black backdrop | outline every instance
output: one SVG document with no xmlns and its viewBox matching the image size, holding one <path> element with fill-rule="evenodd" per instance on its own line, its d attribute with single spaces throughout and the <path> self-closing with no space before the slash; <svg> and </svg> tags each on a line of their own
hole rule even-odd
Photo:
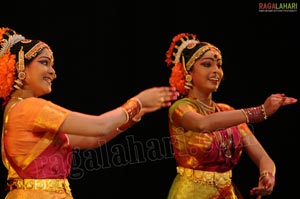
<svg viewBox="0 0 300 199">
<path fill-rule="evenodd" d="M 214 97 L 215 101 L 222 101 L 238 108 L 261 104 L 271 93 L 282 92 L 299 99 L 299 29 L 299 12 L 258 12 L 258 2 L 228 3 L 211 2 L 211 3 L 193 0 L 182 1 L 168 0 L 159 2 L 149 1 L 125 1 L 95 2 L 83 1 L 76 3 L 55 3 L 51 1 L 43 1 L 36 3 L 8 3 L 2 2 L 0 16 L 0 25 L 11 27 L 29 38 L 40 39 L 51 45 L 55 55 L 55 67 L 58 77 L 53 86 L 53 92 L 45 98 L 72 110 L 92 114 L 99 114 L 121 105 L 126 100 L 145 88 L 154 86 L 167 85 L 170 71 L 164 63 L 165 53 L 174 35 L 183 32 L 189 32 L 197 34 L 200 40 L 213 43 L 221 49 L 223 56 L 225 80 Z M 167 125 L 167 108 L 145 116 L 141 122 L 103 147 L 94 150 L 74 151 L 74 165 L 70 177 L 71 188 L 76 199 L 97 198 L 119 198 L 119 193 L 125 198 L 166 198 L 170 185 L 176 173 L 176 165 L 170 147 Z M 297 145 L 299 114 L 299 102 L 295 105 L 282 108 L 264 123 L 254 125 L 252 129 L 277 165 L 277 183 L 273 194 L 265 198 L 288 198 L 294 196 L 299 186 L 293 182 L 299 178 L 298 166 L 295 162 L 299 151 Z M 244 153 L 234 172 L 234 179 L 247 199 L 251 198 L 248 193 L 251 188 L 256 185 L 258 176 L 256 167 Z M 1 164 L 0 194 L 3 199 L 6 171 Z"/>
</svg>

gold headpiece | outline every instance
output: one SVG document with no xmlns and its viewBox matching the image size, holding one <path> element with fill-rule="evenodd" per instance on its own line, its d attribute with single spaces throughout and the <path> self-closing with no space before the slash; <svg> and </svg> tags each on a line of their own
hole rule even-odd
<svg viewBox="0 0 300 199">
<path fill-rule="evenodd" d="M 175 87 L 181 94 L 185 95 L 192 87 L 192 76 L 187 73 L 191 69 L 186 67 L 186 62 L 185 57 L 183 54 L 184 49 L 192 49 L 200 43 L 201 42 L 197 39 L 196 35 L 188 33 L 181 33 L 172 38 L 172 42 L 166 54 L 166 60 L 167 66 L 172 66 L 172 72 L 171 76 L 169 80 L 170 85 Z"/>
<path fill-rule="evenodd" d="M 173 37 L 171 44 L 167 52 L 165 61 L 167 65 L 172 67 L 172 72 L 169 81 L 170 85 L 175 87 L 182 95 L 186 95 L 192 87 L 192 76 L 188 73 L 191 69 L 197 59 L 201 57 L 204 53 L 212 49 L 216 49 L 219 53 L 220 52 L 218 48 L 206 42 L 200 42 L 196 36 L 196 35 L 188 33 L 182 33 Z"/>
</svg>

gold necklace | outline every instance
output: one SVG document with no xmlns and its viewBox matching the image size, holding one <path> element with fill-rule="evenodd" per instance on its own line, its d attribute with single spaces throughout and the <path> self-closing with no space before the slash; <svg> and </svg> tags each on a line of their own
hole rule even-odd
<svg viewBox="0 0 300 199">
<path fill-rule="evenodd" d="M 196 100 L 195 100 L 198 104 L 200 109 L 201 109 L 203 113 L 210 114 L 216 112 L 217 109 L 218 111 L 218 109 L 215 102 L 211 101 L 213 102 L 211 102 L 212 106 L 210 106 L 204 103 L 198 99 L 196 97 Z"/>
<path fill-rule="evenodd" d="M 234 143 L 233 139 L 232 130 L 229 128 L 228 128 L 224 131 L 226 132 L 217 131 L 215 132 L 217 137 L 219 141 L 221 153 L 222 152 L 226 158 L 231 158 L 232 156 L 232 148 Z M 202 112 L 202 113 L 207 115 L 212 113 L 219 112 L 220 112 L 219 108 L 218 107 L 214 101 L 211 101 L 211 106 L 208 105 L 196 98 L 195 100 L 197 103 L 199 108 Z"/>
</svg>

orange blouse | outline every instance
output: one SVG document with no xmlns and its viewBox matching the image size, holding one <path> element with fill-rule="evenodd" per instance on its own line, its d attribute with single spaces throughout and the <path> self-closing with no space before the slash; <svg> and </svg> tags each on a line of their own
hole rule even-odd
<svg viewBox="0 0 300 199">
<path fill-rule="evenodd" d="M 72 161 L 72 149 L 68 142 L 68 139 L 66 135 L 62 133 L 58 133 L 59 128 L 70 111 L 66 109 L 56 105 L 51 102 L 44 99 L 31 97 L 20 101 L 13 105 L 5 117 L 5 121 L 2 136 L 2 156 L 3 162 L 8 171 L 8 179 L 17 178 L 65 178 L 69 174 Z"/>
</svg>

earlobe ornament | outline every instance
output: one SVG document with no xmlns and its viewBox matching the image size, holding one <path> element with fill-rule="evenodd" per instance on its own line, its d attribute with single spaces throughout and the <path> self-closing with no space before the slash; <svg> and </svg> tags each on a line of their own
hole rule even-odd
<svg viewBox="0 0 300 199">
<path fill-rule="evenodd" d="M 26 75 L 24 71 L 25 70 L 24 55 L 23 47 L 22 46 L 18 54 L 18 62 L 16 63 L 16 67 L 18 74 L 18 79 L 15 80 L 15 83 L 14 88 L 19 89 L 21 89 L 23 86 L 23 82 L 22 82 L 26 77 Z"/>
<path fill-rule="evenodd" d="M 189 74 L 188 73 L 185 77 L 186 83 L 185 81 L 185 86 L 184 87 L 188 90 L 190 90 L 193 86 L 191 82 L 192 80 L 192 76 Z"/>
</svg>

